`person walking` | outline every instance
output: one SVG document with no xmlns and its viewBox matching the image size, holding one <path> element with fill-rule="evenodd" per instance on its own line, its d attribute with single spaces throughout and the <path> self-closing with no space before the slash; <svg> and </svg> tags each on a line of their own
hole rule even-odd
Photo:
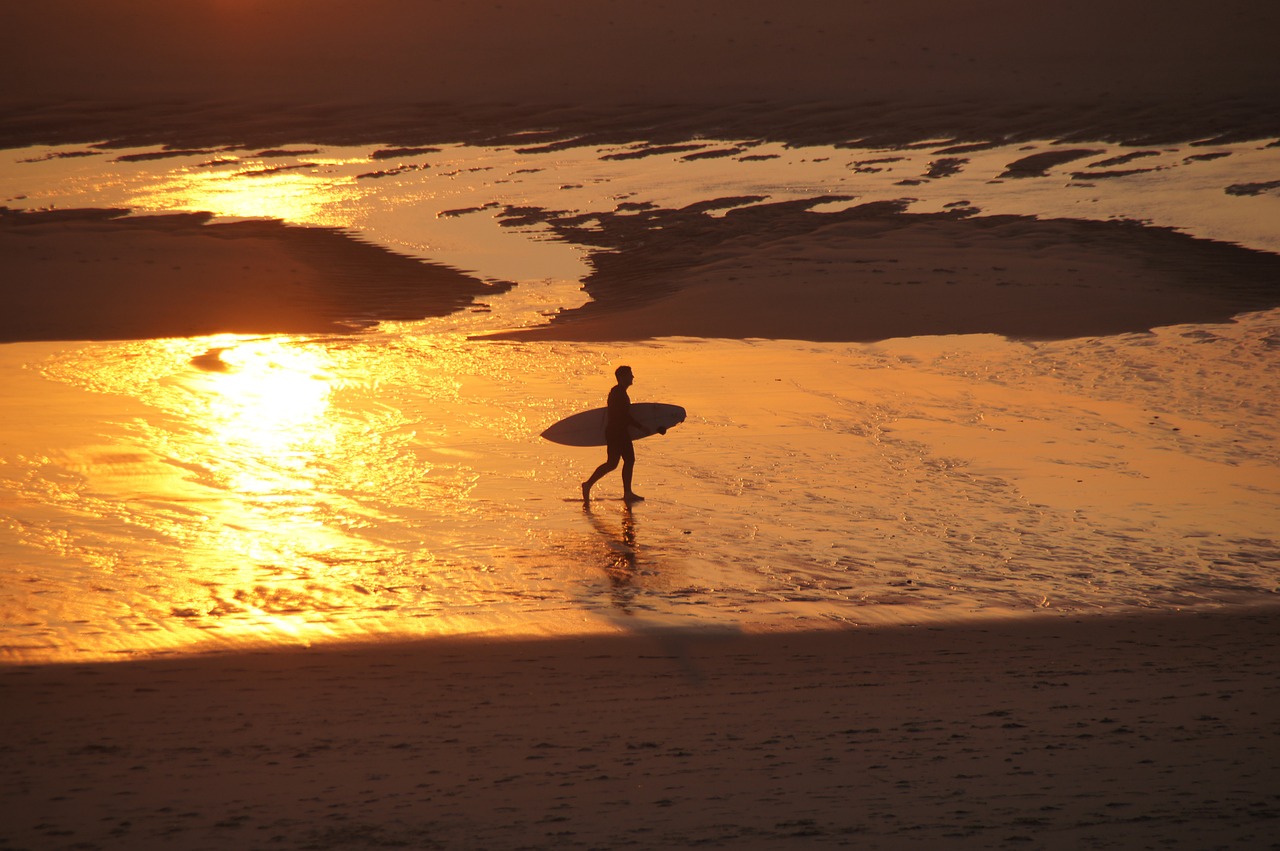
<svg viewBox="0 0 1280 851">
<path fill-rule="evenodd" d="M 583 502 L 589 502 L 591 490 L 595 483 L 622 463 L 621 474 L 625 499 L 629 504 L 645 499 L 634 492 L 632 482 L 635 458 L 631 427 L 638 427 L 642 432 L 642 436 L 653 433 L 632 417 L 630 409 L 631 403 L 627 390 L 635 382 L 631 366 L 622 365 L 615 370 L 616 384 L 608 393 L 605 435 L 606 439 L 607 458 L 581 486 Z"/>
</svg>

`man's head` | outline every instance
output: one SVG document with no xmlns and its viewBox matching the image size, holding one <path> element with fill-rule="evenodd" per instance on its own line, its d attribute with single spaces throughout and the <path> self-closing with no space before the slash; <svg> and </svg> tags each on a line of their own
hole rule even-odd
<svg viewBox="0 0 1280 851">
<path fill-rule="evenodd" d="M 615 376 L 619 384 L 623 386 L 628 386 L 633 383 L 634 379 L 631 367 L 626 365 L 621 365 L 615 369 Z"/>
</svg>

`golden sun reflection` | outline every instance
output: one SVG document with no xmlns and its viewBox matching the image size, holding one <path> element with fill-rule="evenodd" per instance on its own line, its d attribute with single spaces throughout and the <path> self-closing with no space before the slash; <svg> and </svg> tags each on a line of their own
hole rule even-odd
<svg viewBox="0 0 1280 851">
<path fill-rule="evenodd" d="M 245 338 L 229 335 L 204 339 L 205 351 L 192 358 L 173 389 L 192 431 L 167 449 L 183 468 L 198 471 L 219 496 L 204 503 L 205 522 L 188 526 L 185 558 L 195 581 L 187 602 L 178 607 L 194 625 L 214 620 L 224 639 L 247 642 L 302 641 L 334 636 L 342 628 L 331 621 L 335 612 L 357 610 L 365 598 L 358 567 L 395 559 L 383 546 L 351 532 L 361 525 L 362 510 L 343 485 L 354 475 L 347 468 L 369 456 L 368 437 L 334 409 L 334 390 L 344 385 L 330 350 L 292 337 Z"/>
<path fill-rule="evenodd" d="M 331 377 L 326 373 L 322 349 L 287 345 L 278 339 L 252 341 L 229 347 L 214 347 L 192 361 L 206 373 L 200 383 L 209 390 L 207 416 L 210 429 L 228 444 L 253 447 L 264 453 L 281 453 L 300 443 L 315 444 L 321 433 L 315 427 L 321 424 L 330 401 Z"/>
<path fill-rule="evenodd" d="M 267 168 L 256 162 L 246 162 L 233 171 L 198 168 L 180 170 L 167 175 L 164 181 L 146 187 L 143 192 L 129 199 L 128 206 L 137 209 L 204 212 L 227 218 L 266 218 L 326 226 L 342 226 L 347 222 L 333 218 L 332 209 L 340 202 L 357 198 L 364 194 L 352 176 L 323 172 L 324 163 L 309 163 L 292 167 Z"/>
</svg>

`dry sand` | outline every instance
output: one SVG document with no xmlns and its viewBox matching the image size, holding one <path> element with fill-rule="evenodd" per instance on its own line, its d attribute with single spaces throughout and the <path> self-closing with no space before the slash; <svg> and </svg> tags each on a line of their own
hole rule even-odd
<svg viewBox="0 0 1280 851">
<path fill-rule="evenodd" d="M 1275 608 L 1233 613 L 989 622 L 930 628 L 745 636 L 675 633 L 631 637 L 499 642 L 467 640 L 105 664 L 0 669 L 4 763 L 0 774 L 0 845 L 9 848 L 297 848 L 788 847 L 799 844 L 865 847 L 1058 848 L 1267 848 L 1280 810 L 1280 756 L 1275 709 L 1279 697 L 1280 619 Z"/>
</svg>

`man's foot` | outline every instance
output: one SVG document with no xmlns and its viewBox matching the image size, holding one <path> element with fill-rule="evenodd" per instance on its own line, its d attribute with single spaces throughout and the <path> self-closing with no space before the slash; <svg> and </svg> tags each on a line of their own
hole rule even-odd
<svg viewBox="0 0 1280 851">
<path fill-rule="evenodd" d="M 624 500 L 627 502 L 635 502 L 644 501 L 644 497 L 634 493 L 629 493 L 624 495 Z"/>
<path fill-rule="evenodd" d="M 590 493 L 591 485 L 584 481 L 581 485 L 582 498 L 584 502 L 590 502 Z"/>
</svg>

